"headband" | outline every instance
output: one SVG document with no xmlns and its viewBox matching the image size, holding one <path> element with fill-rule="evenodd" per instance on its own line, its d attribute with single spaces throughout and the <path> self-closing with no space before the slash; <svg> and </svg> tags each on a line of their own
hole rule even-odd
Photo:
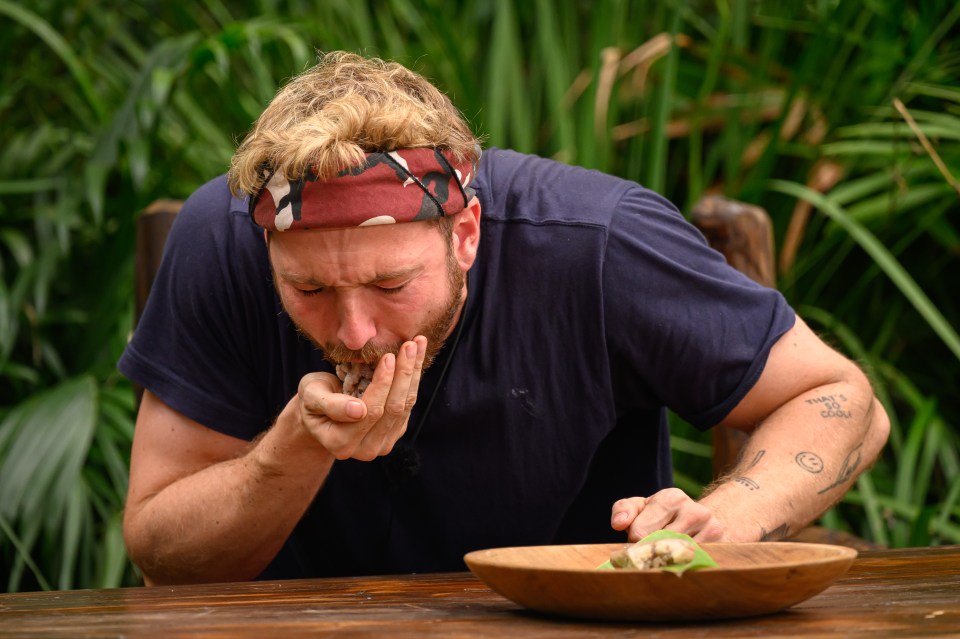
<svg viewBox="0 0 960 639">
<path fill-rule="evenodd" d="M 466 208 L 475 193 L 468 185 L 475 174 L 475 166 L 469 162 L 457 162 L 449 152 L 431 148 L 413 148 L 387 152 L 367 153 L 363 164 L 346 169 L 329 179 L 319 179 L 312 168 L 299 180 L 288 180 L 279 169 L 269 174 L 263 186 L 250 198 L 249 213 L 254 222 L 265 229 L 280 231 L 317 228 L 337 228 L 427 220 L 454 214 Z"/>
</svg>

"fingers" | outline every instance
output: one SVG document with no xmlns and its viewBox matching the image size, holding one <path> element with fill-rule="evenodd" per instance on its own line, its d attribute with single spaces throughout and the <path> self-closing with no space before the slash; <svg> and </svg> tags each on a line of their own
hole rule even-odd
<svg viewBox="0 0 960 639">
<path fill-rule="evenodd" d="M 338 378 L 328 373 L 310 373 L 301 380 L 299 392 L 304 423 L 325 448 L 338 459 L 352 458 L 367 461 L 389 453 L 406 430 L 412 408 L 415 404 L 425 356 L 427 339 L 418 335 L 414 340 L 403 343 L 397 354 L 387 353 L 379 361 L 372 379 L 361 400 L 343 394 Z"/>
<path fill-rule="evenodd" d="M 694 500 L 677 488 L 667 488 L 647 498 L 635 497 L 620 500 L 614 504 L 611 519 L 611 526 L 616 530 L 627 530 L 629 541 L 636 542 L 653 532 L 662 529 L 685 533 L 699 541 L 714 541 L 722 539 L 725 531 L 723 523 L 714 515 L 710 509 Z"/>
<path fill-rule="evenodd" d="M 411 411 L 416 402 L 426 348 L 426 338 L 419 336 L 412 341 L 404 343 L 397 354 L 394 373 L 390 385 L 385 390 L 385 397 L 381 389 L 372 399 L 367 409 L 380 416 L 373 424 L 370 432 L 366 434 L 361 446 L 366 454 L 372 457 L 389 453 L 395 443 L 405 433 Z M 363 400 L 368 401 L 366 392 Z M 368 394 L 373 384 L 367 390 Z"/>
<path fill-rule="evenodd" d="M 419 384 L 421 379 L 427 344 L 427 339 L 423 336 L 418 336 L 413 340 L 417 347 L 413 373 L 411 377 L 406 399 L 406 410 L 409 414 L 415 404 L 418 394 Z"/>
<path fill-rule="evenodd" d="M 626 530 L 634 521 L 643 509 L 647 500 L 642 497 L 633 497 L 626 499 L 621 499 L 614 504 L 611 520 L 612 527 L 616 530 Z"/>
<path fill-rule="evenodd" d="M 341 393 L 340 380 L 330 373 L 312 373 L 302 377 L 298 390 L 300 423 L 326 450 L 339 459 L 349 457 L 350 452 L 356 448 L 358 438 L 370 427 L 366 425 L 367 408 L 362 401 Z"/>
<path fill-rule="evenodd" d="M 301 399 L 302 409 L 314 414 L 325 416 L 334 421 L 343 422 L 352 422 L 360 420 L 366 416 L 367 408 L 362 401 L 342 394 L 339 380 L 336 376 L 329 373 L 311 373 L 306 375 L 301 379 L 298 389 L 298 393 Z"/>
</svg>

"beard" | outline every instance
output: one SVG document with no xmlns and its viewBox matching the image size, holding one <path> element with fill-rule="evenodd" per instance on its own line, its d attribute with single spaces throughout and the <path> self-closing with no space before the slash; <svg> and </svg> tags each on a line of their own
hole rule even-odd
<svg viewBox="0 0 960 639">
<path fill-rule="evenodd" d="M 391 344 L 384 344 L 369 342 L 358 350 L 348 348 L 341 343 L 333 344 L 324 344 L 317 341 L 290 317 L 299 334 L 314 344 L 323 354 L 324 358 L 335 366 L 360 361 L 375 367 L 385 353 L 397 354 L 404 341 L 410 340 L 417 335 L 423 335 L 428 340 L 423 365 L 424 372 L 432 365 L 437 355 L 444 345 L 465 297 L 464 288 L 466 277 L 453 256 L 452 247 L 448 244 L 446 258 L 448 293 L 446 301 L 436 318 L 419 327 L 413 334 Z"/>
</svg>

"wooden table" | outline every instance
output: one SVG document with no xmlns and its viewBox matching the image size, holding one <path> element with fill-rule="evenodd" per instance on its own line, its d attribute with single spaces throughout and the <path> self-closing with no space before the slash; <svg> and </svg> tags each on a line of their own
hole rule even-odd
<svg viewBox="0 0 960 639">
<path fill-rule="evenodd" d="M 0 595 L 0 636 L 37 637 L 314 637 L 323 636 L 544 638 L 585 637 L 893 637 L 960 637 L 960 546 L 863 552 L 847 575 L 823 593 L 787 611 L 764 617 L 708 623 L 673 624 L 589 622 L 543 616 L 525 611 L 489 590 L 469 573 L 305 580 L 214 585 L 50 592 Z"/>
</svg>

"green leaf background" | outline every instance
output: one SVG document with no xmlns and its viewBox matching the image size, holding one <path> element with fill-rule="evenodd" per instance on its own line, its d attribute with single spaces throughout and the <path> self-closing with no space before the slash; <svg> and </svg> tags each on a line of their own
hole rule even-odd
<svg viewBox="0 0 960 639">
<path fill-rule="evenodd" d="M 232 151 L 281 83 L 314 62 L 316 50 L 346 49 L 396 59 L 427 75 L 450 95 L 488 145 L 511 147 L 634 179 L 663 192 L 686 212 L 707 192 L 762 205 L 773 217 L 780 263 L 778 287 L 811 325 L 868 371 L 894 425 L 885 455 L 820 523 L 893 546 L 960 543 L 960 459 L 958 455 L 960 225 L 960 5 L 949 1 L 731 0 L 596 1 L 438 0 L 222 0 L 65 2 L 0 2 L 0 120 L 0 583 L 7 591 L 133 585 L 138 578 L 124 555 L 120 525 L 135 410 L 132 389 L 114 368 L 132 327 L 132 273 L 135 219 L 157 197 L 184 198 L 200 184 L 226 170 Z M 710 479 L 710 439 L 674 418 L 673 433 L 677 485 L 696 495 Z M 916 123 L 913 129 L 894 105 L 899 99 Z"/>
</svg>

